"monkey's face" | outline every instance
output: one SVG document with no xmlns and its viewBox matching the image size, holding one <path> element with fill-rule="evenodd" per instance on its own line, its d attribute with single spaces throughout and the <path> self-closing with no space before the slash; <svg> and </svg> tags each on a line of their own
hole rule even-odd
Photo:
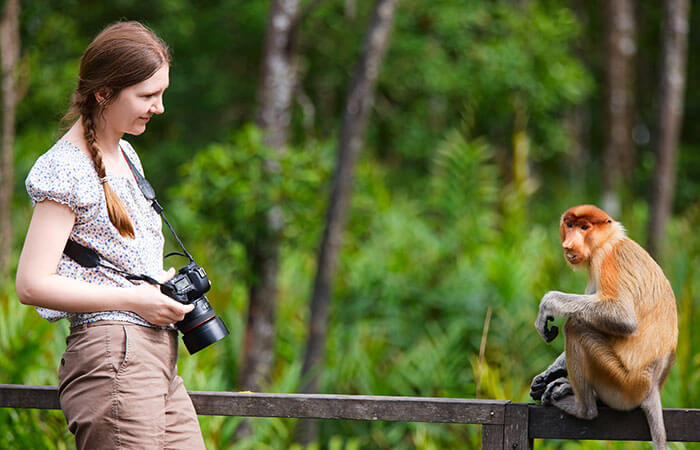
<svg viewBox="0 0 700 450">
<path fill-rule="evenodd" d="M 581 205 L 569 209 L 561 218 L 560 227 L 560 236 L 565 259 L 574 269 L 580 268 L 588 262 L 592 252 L 597 247 L 597 243 L 601 241 L 601 236 L 605 234 L 607 229 L 613 221 L 605 212 L 592 205 Z"/>
<path fill-rule="evenodd" d="M 560 227 L 560 232 L 562 239 L 562 248 L 564 252 L 564 256 L 568 264 L 575 268 L 581 267 L 581 264 L 588 261 L 590 254 L 590 247 L 587 243 L 587 237 L 591 230 L 591 225 L 585 221 L 579 220 L 563 220 Z"/>
</svg>

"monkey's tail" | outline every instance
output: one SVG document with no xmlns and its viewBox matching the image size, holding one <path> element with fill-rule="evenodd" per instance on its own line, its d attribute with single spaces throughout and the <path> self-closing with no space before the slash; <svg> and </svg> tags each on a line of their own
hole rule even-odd
<svg viewBox="0 0 700 450">
<path fill-rule="evenodd" d="M 659 389 L 655 386 L 653 386 L 649 394 L 642 403 L 641 407 L 646 416 L 653 442 L 654 450 L 666 450 L 666 435 L 663 417 L 663 412 Z"/>
</svg>

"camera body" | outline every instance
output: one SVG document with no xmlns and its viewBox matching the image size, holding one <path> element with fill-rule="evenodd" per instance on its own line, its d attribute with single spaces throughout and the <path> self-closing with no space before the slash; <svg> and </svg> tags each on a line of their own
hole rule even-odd
<svg viewBox="0 0 700 450">
<path fill-rule="evenodd" d="M 173 299 L 183 304 L 194 304 L 194 309 L 185 315 L 182 321 L 174 324 L 183 334 L 183 340 L 189 353 L 193 354 L 228 335 L 229 331 L 221 319 L 217 317 L 208 300 L 204 294 L 209 291 L 211 284 L 205 270 L 193 261 L 186 266 L 180 269 L 174 277 L 161 285 L 161 292 Z"/>
<path fill-rule="evenodd" d="M 204 269 L 193 261 L 190 264 L 180 269 L 173 278 L 162 284 L 161 291 L 166 295 L 183 304 L 189 304 L 194 300 L 204 295 L 211 288 L 211 284 Z"/>
</svg>

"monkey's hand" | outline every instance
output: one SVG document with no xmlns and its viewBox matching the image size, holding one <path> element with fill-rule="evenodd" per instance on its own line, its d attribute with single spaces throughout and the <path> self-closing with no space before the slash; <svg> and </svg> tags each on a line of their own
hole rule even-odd
<svg viewBox="0 0 700 450">
<path fill-rule="evenodd" d="M 545 295 L 541 301 L 538 316 L 535 323 L 535 327 L 543 339 L 548 343 L 552 342 L 558 336 L 558 327 L 554 326 L 550 328 L 548 325 L 549 322 L 554 320 L 554 314 L 551 307 L 552 299 L 557 294 L 550 292 Z"/>
</svg>

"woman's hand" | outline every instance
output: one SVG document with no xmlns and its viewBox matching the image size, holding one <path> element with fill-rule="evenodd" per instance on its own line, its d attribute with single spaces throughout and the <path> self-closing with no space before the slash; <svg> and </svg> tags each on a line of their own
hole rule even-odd
<svg viewBox="0 0 700 450">
<path fill-rule="evenodd" d="M 132 294 L 132 305 L 130 310 L 154 325 L 165 326 L 182 320 L 186 314 L 194 309 L 194 305 L 190 304 L 184 305 L 172 299 L 161 292 L 159 287 L 146 283 L 142 283 L 130 289 Z M 162 283 L 172 278 L 175 274 L 175 268 L 170 268 L 158 281 Z"/>
</svg>

